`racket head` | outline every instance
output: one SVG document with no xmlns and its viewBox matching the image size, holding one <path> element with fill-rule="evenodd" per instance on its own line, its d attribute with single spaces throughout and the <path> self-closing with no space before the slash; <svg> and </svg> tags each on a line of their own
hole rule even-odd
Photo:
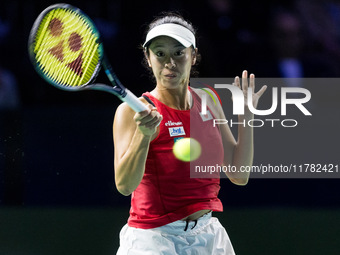
<svg viewBox="0 0 340 255">
<path fill-rule="evenodd" d="M 79 9 L 68 4 L 56 4 L 48 7 L 42 11 L 35 21 L 31 30 L 28 43 L 29 55 L 32 62 L 37 72 L 49 83 L 61 89 L 68 90 L 78 90 L 83 89 L 96 78 L 99 72 L 104 53 L 103 46 L 101 42 L 99 32 L 91 19 Z"/>
</svg>

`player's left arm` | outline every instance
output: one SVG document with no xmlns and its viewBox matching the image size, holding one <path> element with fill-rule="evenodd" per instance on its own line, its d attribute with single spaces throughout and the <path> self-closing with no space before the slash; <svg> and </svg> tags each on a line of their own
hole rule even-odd
<svg viewBox="0 0 340 255">
<path fill-rule="evenodd" d="M 244 115 L 238 115 L 238 121 L 242 123 L 245 122 L 245 125 L 238 125 L 238 135 L 236 143 L 234 146 L 231 160 L 231 164 L 236 167 L 237 171 L 227 174 L 231 181 L 239 185 L 246 185 L 249 179 L 250 172 L 241 171 L 243 167 L 252 166 L 253 162 L 254 148 L 253 142 L 254 140 L 253 127 L 247 125 L 248 121 L 254 118 L 254 114 L 249 110 L 248 103 L 248 89 L 250 89 L 252 96 L 252 104 L 256 109 L 260 98 L 263 94 L 267 88 L 267 86 L 263 86 L 259 91 L 255 93 L 255 75 L 251 74 L 249 78 L 249 86 L 248 83 L 248 75 L 247 71 L 243 71 L 242 76 L 242 85 L 239 77 L 235 77 L 234 85 L 243 91 L 244 97 Z"/>
<path fill-rule="evenodd" d="M 238 136 L 236 140 L 230 129 L 229 125 L 223 124 L 224 125 L 219 125 L 224 149 L 224 165 L 229 166 L 227 165 L 235 166 L 237 170 L 236 172 L 225 172 L 230 181 L 238 185 L 246 185 L 249 179 L 249 173 L 240 171 L 243 166 L 251 166 L 253 162 L 253 156 L 254 152 L 253 143 L 253 128 L 247 125 L 238 125 Z M 255 76 L 251 73 L 248 87 L 248 76 L 247 71 L 244 71 L 242 75 L 242 87 L 241 85 L 239 77 L 235 77 L 234 85 L 243 90 L 245 102 L 244 111 L 244 115 L 238 115 L 238 121 L 242 123 L 243 121 L 247 122 L 254 117 L 250 111 L 247 102 L 248 88 L 250 88 L 252 92 L 253 105 L 256 109 L 260 98 L 267 88 L 265 85 L 255 94 Z M 215 97 L 217 104 L 206 102 L 216 118 L 226 119 L 222 106 L 214 93 L 210 93 Z"/>
</svg>

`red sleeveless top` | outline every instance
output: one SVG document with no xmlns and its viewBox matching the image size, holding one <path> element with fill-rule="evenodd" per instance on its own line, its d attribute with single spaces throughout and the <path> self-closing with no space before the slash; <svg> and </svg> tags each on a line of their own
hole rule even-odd
<svg viewBox="0 0 340 255">
<path fill-rule="evenodd" d="M 146 229 L 159 227 L 186 217 L 199 210 L 208 209 L 215 211 L 223 211 L 222 203 L 218 198 L 220 186 L 219 174 L 200 176 L 203 178 L 191 178 L 189 173 L 195 170 L 195 166 L 209 165 L 216 166 L 216 164 L 222 165 L 224 152 L 220 133 L 218 127 L 213 127 L 212 118 L 204 121 L 200 114 L 201 108 L 201 101 L 198 95 L 189 88 L 193 98 L 193 107 L 189 110 L 179 110 L 171 108 L 159 101 L 148 92 L 144 94 L 154 103 L 157 109 L 163 116 L 158 137 L 151 142 L 147 158 L 144 176 L 140 184 L 132 194 L 131 203 L 130 216 L 128 220 L 128 226 Z M 192 137 L 199 141 L 201 145 L 202 151 L 200 158 L 191 162 L 184 162 L 176 159 L 172 151 L 175 140 L 184 137 Z"/>
</svg>

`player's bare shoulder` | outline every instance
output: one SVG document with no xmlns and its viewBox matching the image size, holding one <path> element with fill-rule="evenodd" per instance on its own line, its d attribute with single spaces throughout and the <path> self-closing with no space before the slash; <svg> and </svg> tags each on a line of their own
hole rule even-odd
<svg viewBox="0 0 340 255">
<path fill-rule="evenodd" d="M 207 93 L 205 92 L 200 88 L 196 88 L 190 87 L 190 89 L 194 92 L 201 98 L 202 98 L 203 94 Z"/>
</svg>

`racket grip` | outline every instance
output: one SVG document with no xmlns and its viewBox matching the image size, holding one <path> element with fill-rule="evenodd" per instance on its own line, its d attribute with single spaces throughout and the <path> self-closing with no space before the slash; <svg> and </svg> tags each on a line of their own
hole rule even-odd
<svg viewBox="0 0 340 255">
<path fill-rule="evenodd" d="M 121 100 L 125 102 L 136 112 L 141 112 L 147 110 L 148 110 L 147 106 L 138 99 L 132 92 L 125 88 L 126 95 L 124 96 L 126 97 L 121 97 Z"/>
</svg>

